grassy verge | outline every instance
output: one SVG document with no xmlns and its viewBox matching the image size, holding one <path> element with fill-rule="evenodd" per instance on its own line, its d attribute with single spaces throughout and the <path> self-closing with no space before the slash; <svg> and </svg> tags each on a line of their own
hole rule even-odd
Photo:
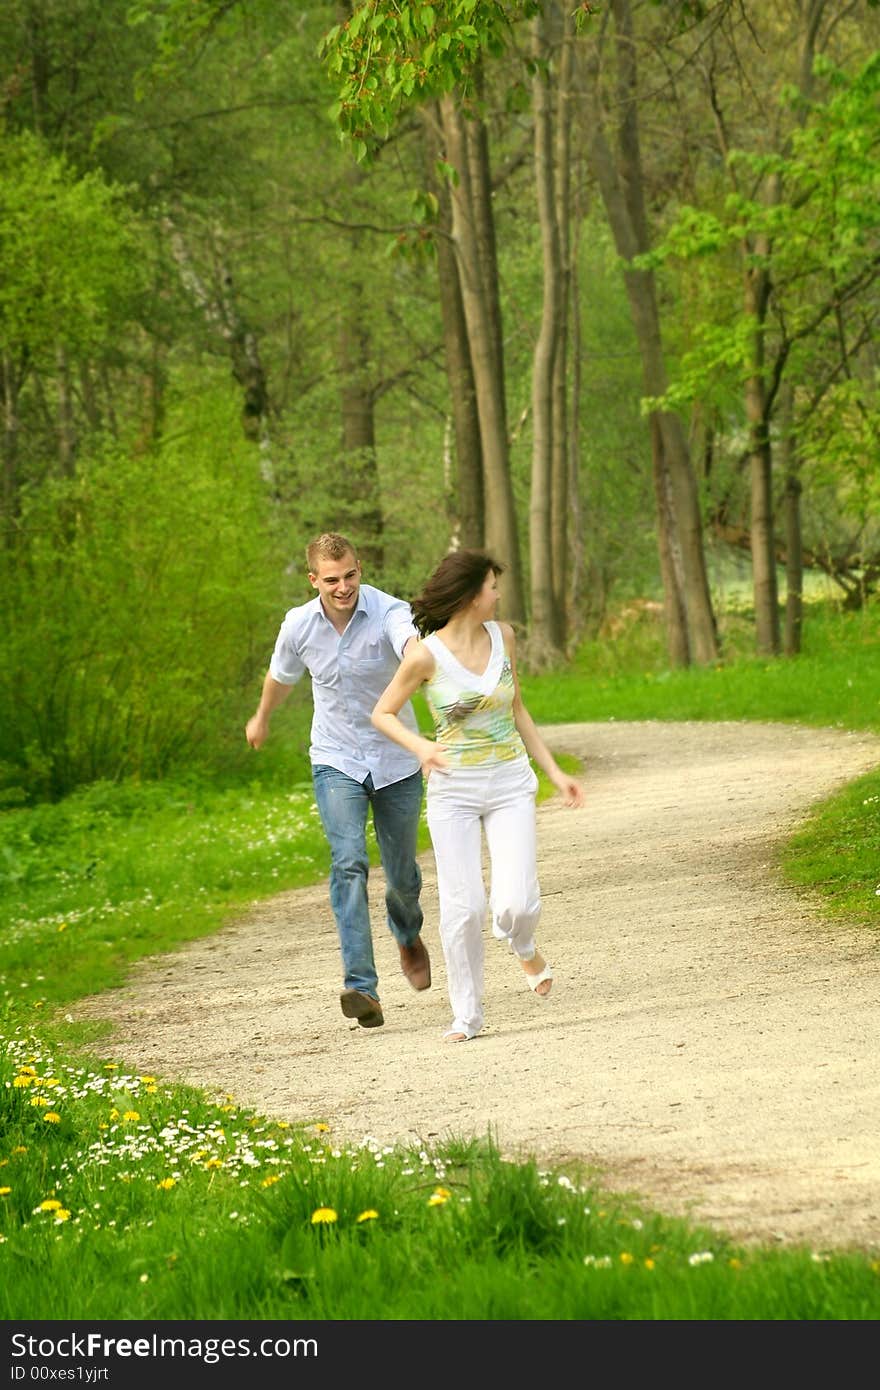
<svg viewBox="0 0 880 1390">
<path fill-rule="evenodd" d="M 63 1061 L 41 1043 L 18 1039 L 0 1061 L 0 1084 L 5 1092 L 0 1193 L 5 1231 L 0 1256 L 0 1318 L 8 1321 L 122 1319 L 148 1320 L 501 1320 L 875 1319 L 880 1297 L 880 1263 L 856 1254 L 745 1250 L 699 1227 L 659 1217 L 599 1192 L 583 1175 L 506 1162 L 487 1144 L 451 1141 L 431 1152 L 385 1148 L 371 1139 L 358 1149 L 338 1150 L 324 1121 L 295 1128 L 142 1075 Z"/>
<path fill-rule="evenodd" d="M 315 881 L 329 866 L 301 752 L 309 714 L 305 704 L 277 723 L 272 741 L 237 779 L 86 788 L 59 804 L 0 815 L 3 1046 L 0 1064 L 0 1317 L 160 1319 L 875 1319 L 880 1313 L 880 1263 L 863 1254 L 739 1249 L 714 1234 L 638 1210 L 596 1191 L 589 1174 L 504 1163 L 488 1144 L 453 1143 L 435 1151 L 338 1150 L 325 1116 L 295 1129 L 165 1082 L 89 1060 L 87 1030 L 64 1024 L 64 1003 L 121 981 L 130 962 L 215 930 L 254 898 Z M 617 719 L 784 719 L 880 731 L 880 620 L 869 614 L 810 616 L 807 651 L 794 661 L 761 662 L 735 647 L 744 637 L 732 619 L 725 662 L 712 669 L 667 673 L 657 626 L 639 614 L 615 641 L 587 644 L 566 672 L 522 679 L 529 709 L 540 722 Z M 784 869 L 792 882 L 820 891 L 830 913 L 876 921 L 880 774 L 871 774 L 816 811 L 786 849 Z"/>
</svg>

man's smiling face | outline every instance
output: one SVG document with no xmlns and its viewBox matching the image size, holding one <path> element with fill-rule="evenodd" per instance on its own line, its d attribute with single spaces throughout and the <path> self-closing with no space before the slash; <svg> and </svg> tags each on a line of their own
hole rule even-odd
<svg viewBox="0 0 880 1390">
<path fill-rule="evenodd" d="M 340 617 L 350 617 L 357 607 L 361 577 L 361 566 L 350 550 L 338 560 L 320 558 L 316 572 L 309 572 L 309 578 L 312 585 L 318 592 L 326 613 L 332 619 Z"/>
</svg>

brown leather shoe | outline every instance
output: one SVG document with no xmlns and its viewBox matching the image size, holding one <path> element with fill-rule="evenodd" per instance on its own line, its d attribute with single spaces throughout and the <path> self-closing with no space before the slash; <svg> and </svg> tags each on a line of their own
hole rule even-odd
<svg viewBox="0 0 880 1390">
<path fill-rule="evenodd" d="M 426 947 L 419 936 L 411 946 L 399 946 L 402 971 L 413 988 L 420 991 L 429 988 L 431 984 L 431 973 L 429 956 Z"/>
<path fill-rule="evenodd" d="M 355 1018 L 361 1027 L 378 1027 L 384 1025 L 384 1017 L 379 1001 L 371 996 L 355 989 L 351 988 L 342 991 L 340 1001 L 343 1014 L 348 1018 Z"/>
</svg>

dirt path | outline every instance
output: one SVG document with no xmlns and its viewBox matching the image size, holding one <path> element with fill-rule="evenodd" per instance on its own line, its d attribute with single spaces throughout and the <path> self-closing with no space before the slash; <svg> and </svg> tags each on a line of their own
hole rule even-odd
<svg viewBox="0 0 880 1390">
<path fill-rule="evenodd" d="M 811 900 L 781 886 L 773 870 L 775 848 L 814 802 L 880 762 L 880 739 L 864 734 L 773 725 L 642 723 L 553 726 L 543 731 L 553 747 L 585 759 L 588 805 L 577 813 L 547 802 L 539 810 L 539 857 L 545 907 L 539 943 L 556 970 L 552 994 L 545 1003 L 530 994 L 512 957 L 487 938 L 486 1031 L 471 1043 L 449 1046 L 440 1040 L 449 1015 L 437 927 L 433 858 L 424 855 L 426 930 L 435 976 L 432 990 L 416 995 L 399 974 L 396 949 L 381 922 L 381 874 L 370 879 L 385 1028 L 362 1030 L 341 1017 L 337 942 L 324 885 L 259 902 L 249 917 L 219 935 L 138 968 L 127 987 L 81 1004 L 76 1014 L 114 1021 L 101 1053 L 294 1121 L 326 1119 L 337 1142 L 432 1143 L 451 1136 L 488 1134 L 511 1156 L 533 1154 L 548 1164 L 576 1155 L 593 1164 L 604 1186 L 637 1194 L 654 1209 L 691 1216 L 746 1241 L 809 1242 L 813 1248 L 880 1247 L 880 939 L 869 928 L 823 924 Z"/>
</svg>

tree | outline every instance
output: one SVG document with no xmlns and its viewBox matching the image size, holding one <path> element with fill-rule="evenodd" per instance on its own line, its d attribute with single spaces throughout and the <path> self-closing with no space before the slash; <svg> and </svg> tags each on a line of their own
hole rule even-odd
<svg viewBox="0 0 880 1390">
<path fill-rule="evenodd" d="M 590 83 L 590 159 L 624 269 L 624 277 L 642 360 L 645 396 L 655 402 L 665 394 L 667 378 L 655 281 L 652 269 L 637 260 L 649 250 L 650 236 L 645 200 L 639 121 L 640 94 L 636 37 L 629 0 L 613 0 L 609 8 L 614 23 L 615 103 L 619 114 L 615 132 L 610 130 L 609 103 L 602 80 L 602 46 L 595 41 L 588 67 Z M 664 591 L 668 648 L 672 664 L 707 663 L 718 657 L 718 644 L 703 551 L 702 522 L 697 486 L 680 417 L 672 411 L 654 406 L 649 415 L 657 515 L 658 544 Z"/>
<path fill-rule="evenodd" d="M 664 401 L 677 409 L 718 389 L 719 380 L 744 390 L 748 442 L 744 456 L 753 468 L 751 550 L 756 567 L 757 649 L 769 655 L 779 650 L 778 622 L 768 610 L 776 588 L 765 580 L 781 556 L 773 534 L 772 443 L 778 437 L 785 451 L 786 551 L 791 583 L 799 587 L 801 534 L 799 507 L 802 464 L 812 456 L 824 456 L 827 478 L 831 457 L 845 498 L 846 478 L 862 470 L 865 457 L 876 456 L 877 424 L 876 362 L 870 349 L 880 309 L 875 289 L 880 271 L 880 239 L 877 228 L 880 60 L 876 53 L 859 71 L 847 73 L 818 58 L 811 69 L 827 90 L 823 99 L 789 91 L 783 104 L 799 108 L 783 153 L 728 150 L 728 160 L 757 192 L 730 192 L 719 211 L 682 208 L 659 253 L 688 265 L 710 258 L 718 265 L 730 264 L 731 251 L 748 246 L 747 282 L 752 288 L 730 320 L 719 323 L 717 311 L 693 325 L 694 346 L 683 354 L 680 368 Z M 850 564 L 814 545 L 811 558 L 845 583 Z M 799 589 L 793 593 L 787 650 L 797 649 Z"/>
<path fill-rule="evenodd" d="M 132 313 L 142 282 L 140 246 L 135 221 L 120 190 L 93 173 L 80 178 L 63 158 L 51 154 L 41 139 L 27 133 L 0 138 L 0 383 L 3 412 L 3 508 L 8 524 L 17 516 L 21 489 L 32 479 L 23 472 L 21 446 L 23 395 L 28 384 L 41 384 L 33 405 L 43 407 L 43 389 L 55 390 L 56 459 L 59 470 L 69 475 L 75 467 L 76 439 L 70 399 L 70 372 L 112 352 L 115 336 Z"/>
</svg>

